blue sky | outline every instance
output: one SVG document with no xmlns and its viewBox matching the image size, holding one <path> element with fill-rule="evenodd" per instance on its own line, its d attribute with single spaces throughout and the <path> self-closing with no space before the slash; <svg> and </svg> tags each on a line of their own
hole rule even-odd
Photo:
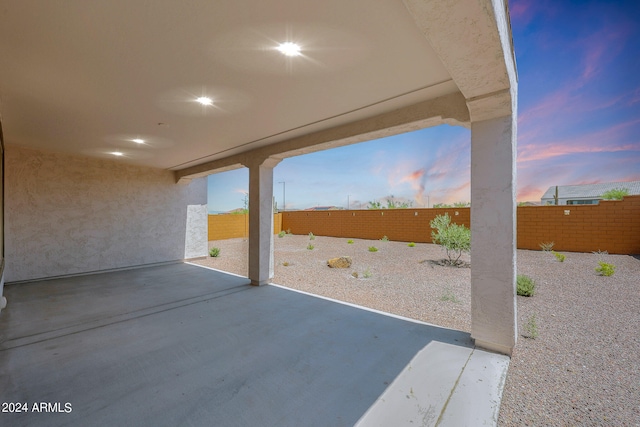
<svg viewBox="0 0 640 427">
<path fill-rule="evenodd" d="M 538 201 L 546 189 L 553 185 L 562 185 L 640 180 L 640 1 L 575 1 L 511 0 L 509 4 L 519 79 L 518 156 L 518 201 Z M 470 200 L 470 131 L 461 127 L 441 126 L 284 160 L 274 170 L 274 195 L 280 207 L 283 200 L 283 181 L 286 182 L 286 209 L 302 209 L 314 206 L 332 205 L 355 208 L 366 207 L 367 202 L 392 196 L 399 201 L 413 200 L 414 207 Z M 226 211 L 243 206 L 244 195 L 248 189 L 248 169 L 242 169 L 209 176 L 209 211 Z"/>
</svg>

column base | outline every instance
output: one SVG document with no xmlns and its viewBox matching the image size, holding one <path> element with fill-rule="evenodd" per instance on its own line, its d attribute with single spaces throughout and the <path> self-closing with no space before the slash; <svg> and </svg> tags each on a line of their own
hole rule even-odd
<svg viewBox="0 0 640 427">
<path fill-rule="evenodd" d="M 477 339 L 474 339 L 476 347 L 479 347 L 483 349 L 502 354 L 509 356 L 512 356 L 513 347 L 490 342 Z"/>
<path fill-rule="evenodd" d="M 270 283 L 270 280 L 261 280 L 263 281 L 254 280 L 252 279 L 250 284 L 253 286 L 262 286 L 266 285 Z"/>
</svg>

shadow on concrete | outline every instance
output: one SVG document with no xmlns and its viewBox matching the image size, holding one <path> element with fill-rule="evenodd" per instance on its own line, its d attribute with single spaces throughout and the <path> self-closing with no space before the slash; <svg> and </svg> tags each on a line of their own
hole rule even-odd
<svg viewBox="0 0 640 427">
<path fill-rule="evenodd" d="M 354 425 L 423 348 L 434 342 L 473 353 L 473 343 L 468 333 L 407 321 L 272 286 L 252 287 L 247 279 L 187 264 L 175 264 L 5 286 L 8 305 L 0 316 L 0 401 L 27 403 L 27 413 L 1 414 L 0 424 L 38 426 L 72 425 L 333 426 Z M 48 403 L 50 411 L 34 413 L 32 404 Z"/>
</svg>

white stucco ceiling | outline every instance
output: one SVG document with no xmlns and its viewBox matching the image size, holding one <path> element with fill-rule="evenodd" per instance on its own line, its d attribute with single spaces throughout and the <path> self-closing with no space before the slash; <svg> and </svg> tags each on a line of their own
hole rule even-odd
<svg viewBox="0 0 640 427">
<path fill-rule="evenodd" d="M 44 1 L 0 0 L 0 106 L 6 143 L 100 157 L 114 157 L 109 153 L 119 151 L 125 154 L 120 161 L 171 169 L 179 169 L 380 114 L 439 96 L 460 92 L 457 86 L 402 1 L 326 0 L 318 3 L 295 0 L 227 1 L 195 0 L 185 1 L 87 0 Z M 302 45 L 302 57 L 287 58 L 275 49 L 279 42 L 293 41 Z M 216 104 L 206 108 L 194 102 L 195 96 L 209 95 Z M 136 137 L 147 141 L 143 146 L 130 141 Z"/>
</svg>

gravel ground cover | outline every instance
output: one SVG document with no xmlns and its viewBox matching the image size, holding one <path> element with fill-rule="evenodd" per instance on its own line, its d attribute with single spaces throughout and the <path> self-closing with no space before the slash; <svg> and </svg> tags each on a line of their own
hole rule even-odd
<svg viewBox="0 0 640 427">
<path fill-rule="evenodd" d="M 517 297 L 519 330 L 520 336 L 512 357 L 503 395 L 498 426 L 640 426 L 640 260 L 631 256 L 584 253 L 565 253 L 567 259 L 560 263 L 552 253 L 539 251 L 518 250 L 518 273 L 532 277 L 538 283 L 534 297 Z M 307 236 L 288 235 L 282 238 L 275 237 L 275 276 L 272 282 L 292 288 L 464 331 L 470 331 L 470 269 L 440 266 L 434 262 L 445 256 L 437 245 L 421 244 L 409 248 L 406 243 L 354 239 L 351 245 L 347 239 L 317 236 L 312 240 Z M 242 238 L 209 242 L 209 246 L 221 248 L 220 257 L 197 261 L 200 264 L 246 276 L 248 242 Z M 340 256 L 350 256 L 354 262 L 349 269 L 332 269 L 326 266 L 327 259 Z M 617 269 L 612 277 L 599 276 L 594 270 L 600 260 L 614 264 Z M 539 335 L 535 339 L 523 337 L 530 335 L 533 322 Z M 368 251 L 374 245 L 378 252 Z"/>
</svg>

